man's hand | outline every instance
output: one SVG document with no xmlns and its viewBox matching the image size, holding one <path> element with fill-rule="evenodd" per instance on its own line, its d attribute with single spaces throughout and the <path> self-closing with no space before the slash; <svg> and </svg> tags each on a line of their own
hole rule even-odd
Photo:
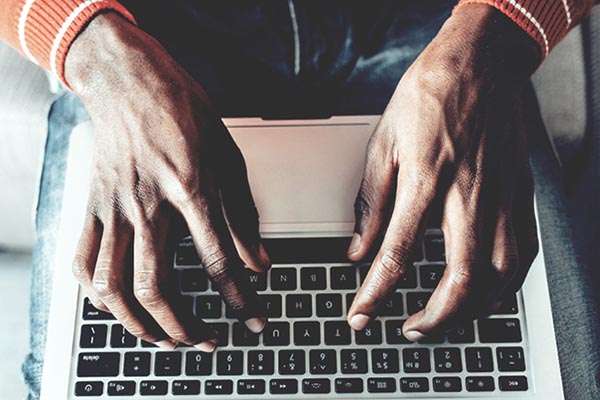
<svg viewBox="0 0 600 400">
<path fill-rule="evenodd" d="M 403 76 L 370 142 L 362 185 L 356 203 L 356 234 L 349 250 L 350 259 L 361 260 L 373 246 L 382 244 L 372 266 L 349 311 L 348 320 L 354 329 L 360 330 L 376 315 L 378 307 L 395 288 L 396 282 L 412 267 L 413 255 L 422 236 L 432 204 L 442 203 L 442 228 L 445 238 L 447 268 L 425 309 L 409 318 L 403 328 L 404 335 L 412 342 L 492 311 L 503 293 L 519 289 L 538 250 L 533 201 L 533 188 L 526 141 L 527 131 L 540 128 L 537 109 L 524 109 L 521 95 L 538 56 L 536 44 L 512 22 L 489 6 L 464 6 L 450 18 L 434 40 Z"/>
<path fill-rule="evenodd" d="M 95 160 L 87 217 L 74 262 L 74 273 L 96 307 L 110 311 L 134 335 L 169 349 L 182 342 L 208 352 L 214 349 L 216 333 L 211 327 L 193 317 L 191 308 L 178 306 L 178 283 L 172 267 L 174 246 L 189 228 L 205 270 L 228 304 L 252 331 L 258 332 L 264 327 L 266 314 L 248 280 L 242 260 L 252 269 L 262 272 L 270 267 L 270 261 L 260 242 L 257 213 L 249 187 L 244 160 L 228 131 L 213 111 L 205 92 L 169 55 L 157 41 L 116 15 L 108 13 L 96 17 L 74 43 L 67 57 L 66 79 L 81 98 L 91 116 L 96 131 Z"/>
</svg>

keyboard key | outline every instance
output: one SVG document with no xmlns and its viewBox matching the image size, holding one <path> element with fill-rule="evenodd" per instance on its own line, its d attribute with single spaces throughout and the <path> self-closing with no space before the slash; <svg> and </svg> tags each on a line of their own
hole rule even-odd
<svg viewBox="0 0 600 400">
<path fill-rule="evenodd" d="M 265 381 L 262 379 L 246 379 L 237 381 L 237 394 L 265 394 Z"/>
<path fill-rule="evenodd" d="M 429 392 L 429 382 L 427 378 L 400 378 L 400 388 L 402 392 L 414 393 L 417 392 Z"/>
<path fill-rule="evenodd" d="M 317 345 L 320 344 L 320 326 L 319 322 L 309 321 L 311 322 L 294 322 L 294 342 L 296 345 L 305 346 Z"/>
<path fill-rule="evenodd" d="M 168 382 L 163 380 L 159 381 L 155 380 L 153 381 L 142 381 L 140 384 L 140 394 L 144 396 L 153 396 L 166 395 L 168 391 Z"/>
<path fill-rule="evenodd" d="M 407 340 L 404 336 L 402 332 L 402 327 L 405 321 L 406 320 L 389 320 L 385 322 L 386 328 L 386 340 L 387 344 L 407 344 L 412 343 Z"/>
<path fill-rule="evenodd" d="M 269 383 L 269 392 L 272 394 L 296 394 L 298 391 L 298 383 L 296 379 L 272 379 Z"/>
<path fill-rule="evenodd" d="M 475 341 L 473 322 L 469 320 L 469 322 L 464 323 L 460 326 L 449 331 L 447 335 L 449 343 L 457 343 L 455 344 L 464 343 L 474 343 Z"/>
<path fill-rule="evenodd" d="M 110 396 L 131 396 L 135 394 L 136 389 L 136 385 L 135 381 L 109 381 L 107 387 L 107 394 Z"/>
<path fill-rule="evenodd" d="M 106 346 L 107 326 L 102 324 L 95 324 L 91 325 L 82 325 L 81 328 L 80 341 L 79 346 L 82 348 L 102 348 Z"/>
<path fill-rule="evenodd" d="M 342 296 L 339 294 L 319 294 L 316 297 L 317 317 L 342 317 Z"/>
<path fill-rule="evenodd" d="M 267 282 L 267 274 L 265 273 L 261 273 L 247 269 L 246 270 L 248 274 L 248 279 L 256 291 L 262 291 L 266 290 Z M 239 391 L 239 387 L 238 385 L 238 389 Z"/>
<path fill-rule="evenodd" d="M 325 378 L 321 379 L 316 379 L 303 379 L 302 384 L 302 392 L 306 394 L 323 394 L 330 393 L 331 389 L 331 385 L 330 380 Z"/>
<path fill-rule="evenodd" d="M 500 376 L 499 379 L 499 387 L 501 391 L 528 391 L 528 384 L 527 377 L 523 376 Z"/>
<path fill-rule="evenodd" d="M 201 376 L 210 375 L 212 372 L 212 366 L 213 354 L 204 352 L 194 351 L 187 351 L 186 354 L 186 363 L 185 370 L 186 375 L 191 376 Z"/>
<path fill-rule="evenodd" d="M 495 386 L 493 377 L 470 376 L 466 378 L 466 387 L 467 391 L 472 392 L 478 392 L 493 391 L 495 390 Z"/>
<path fill-rule="evenodd" d="M 391 393 L 396 391 L 396 384 L 394 378 L 367 378 L 367 388 L 368 392 L 373 393 Z"/>
<path fill-rule="evenodd" d="M 196 317 L 203 319 L 213 319 L 220 318 L 222 313 L 222 301 L 220 297 L 215 295 L 216 296 L 196 296 Z"/>
<path fill-rule="evenodd" d="M 479 334 L 480 341 L 483 343 L 498 343 L 521 342 L 522 339 L 519 319 L 484 319 L 478 320 Z"/>
<path fill-rule="evenodd" d="M 458 348 L 434 348 L 434 354 L 435 370 L 438 372 L 462 372 L 462 367 L 461 350 Z"/>
<path fill-rule="evenodd" d="M 330 270 L 330 274 L 331 288 L 335 290 L 347 290 L 356 289 L 356 271 L 354 267 L 350 266 L 346 267 L 332 267 Z"/>
<path fill-rule="evenodd" d="M 232 394 L 233 390 L 233 381 L 227 379 L 225 380 L 209 380 L 205 381 L 205 394 L 210 395 L 225 395 Z"/>
<path fill-rule="evenodd" d="M 111 338 L 110 342 L 112 348 L 131 348 L 137 346 L 137 338 L 129 333 L 122 325 L 118 324 L 114 324 L 111 328 Z"/>
<path fill-rule="evenodd" d="M 430 364 L 430 356 L 429 349 L 425 348 L 404 348 L 403 351 L 403 365 L 405 373 L 419 373 L 430 372 L 431 369 Z"/>
<path fill-rule="evenodd" d="M 436 334 L 430 334 L 426 336 L 422 339 L 417 342 L 420 344 L 440 344 L 444 343 L 445 339 L 445 335 L 442 333 L 438 333 Z"/>
<path fill-rule="evenodd" d="M 502 304 L 498 308 L 494 313 L 495 315 L 518 314 L 518 305 L 517 300 L 516 293 L 510 293 L 506 295 L 501 300 Z"/>
<path fill-rule="evenodd" d="M 346 349 L 340 351 L 341 367 L 341 372 L 344 374 L 363 374 L 367 372 L 367 351 L 362 349 L 350 350 L 351 349 Z"/>
<path fill-rule="evenodd" d="M 217 333 L 217 338 L 218 340 L 217 345 L 219 347 L 224 347 L 228 345 L 229 343 L 229 325 L 226 323 L 211 323 L 212 327 L 214 328 Z"/>
<path fill-rule="evenodd" d="M 155 369 L 154 374 L 157 376 L 177 376 L 181 374 L 181 365 L 182 361 L 181 353 L 176 351 L 170 352 L 155 352 Z"/>
<path fill-rule="evenodd" d="M 196 268 L 190 269 L 181 270 L 181 288 L 182 292 L 203 292 L 208 290 L 208 277 L 205 270 L 200 268 Z"/>
<path fill-rule="evenodd" d="M 200 392 L 200 381 L 196 380 L 177 380 L 172 382 L 172 395 L 198 395 Z"/>
<path fill-rule="evenodd" d="M 217 367 L 216 367 L 218 375 L 241 375 L 243 368 L 243 351 L 218 351 L 217 354 Z"/>
<path fill-rule="evenodd" d="M 150 362 L 151 356 L 149 352 L 127 352 L 124 356 L 124 368 L 123 372 L 124 376 L 148 376 L 150 373 Z"/>
<path fill-rule="evenodd" d="M 381 322 L 377 320 L 371 320 L 367 325 L 362 331 L 355 331 L 355 340 L 357 344 L 381 344 L 382 342 Z"/>
<path fill-rule="evenodd" d="M 361 286 L 363 284 L 370 269 L 371 265 L 370 264 L 368 265 L 364 265 L 358 268 L 359 274 L 360 282 Z"/>
<path fill-rule="evenodd" d="M 347 345 L 351 343 L 351 331 L 349 326 L 346 321 L 327 321 L 324 323 L 324 327 L 325 343 L 328 345 Z"/>
<path fill-rule="evenodd" d="M 239 322 L 235 322 L 233 325 L 233 330 L 232 341 L 234 346 L 257 346 L 259 342 L 259 334 L 254 333 L 247 329 L 246 324 Z"/>
<path fill-rule="evenodd" d="M 467 371 L 472 372 L 493 372 L 493 361 L 492 352 L 489 347 L 471 347 L 465 349 L 466 365 Z"/>
<path fill-rule="evenodd" d="M 397 349 L 373 349 L 371 353 L 372 367 L 372 372 L 378 374 L 382 373 L 385 374 L 399 373 L 399 354 Z"/>
<path fill-rule="evenodd" d="M 281 295 L 259 295 L 259 297 L 262 301 L 265 306 L 267 313 L 267 317 L 272 318 L 280 318 L 282 315 L 282 299 Z"/>
<path fill-rule="evenodd" d="M 402 316 L 404 313 L 403 301 L 403 297 L 402 293 L 395 292 L 378 308 L 378 314 L 381 316 Z"/>
<path fill-rule="evenodd" d="M 460 377 L 433 377 L 433 390 L 436 392 L 460 392 L 462 389 L 462 385 Z"/>
<path fill-rule="evenodd" d="M 280 350 L 278 353 L 278 360 L 279 364 L 278 368 L 279 374 L 284 375 L 301 375 L 305 373 L 305 352 L 302 350 Z"/>
<path fill-rule="evenodd" d="M 286 316 L 291 318 L 295 318 L 308 317 L 312 316 L 312 297 L 309 295 L 305 295 L 291 294 L 286 296 Z"/>
<path fill-rule="evenodd" d="M 412 315 L 424 309 L 428 301 L 431 296 L 431 292 L 410 292 L 406 294 L 407 298 L 407 305 L 408 315 Z"/>
<path fill-rule="evenodd" d="M 429 261 L 445 261 L 445 249 L 444 240 L 442 235 L 426 235 L 424 241 L 426 259 Z"/>
<path fill-rule="evenodd" d="M 119 374 L 120 353 L 114 352 L 99 352 L 97 353 L 80 353 L 78 357 L 77 374 L 78 377 L 113 377 Z"/>
<path fill-rule="evenodd" d="M 498 366 L 499 371 L 505 372 L 506 371 L 525 371 L 525 366 L 524 353 L 522 347 L 498 347 L 496 351 Z"/>
<path fill-rule="evenodd" d="M 421 265 L 420 270 L 420 282 L 422 288 L 431 289 L 436 288 L 444 273 L 445 267 L 444 265 Z"/>
<path fill-rule="evenodd" d="M 200 261 L 199 257 L 195 249 L 193 241 L 191 237 L 187 237 L 180 242 L 177 247 L 176 256 L 176 264 L 181 266 L 194 265 L 199 265 Z"/>
<path fill-rule="evenodd" d="M 415 266 L 409 266 L 405 273 L 396 283 L 396 289 L 414 289 L 417 287 L 416 270 Z"/>
<path fill-rule="evenodd" d="M 85 298 L 83 305 L 83 316 L 82 316 L 84 320 L 113 320 L 116 318 L 112 314 L 96 309 L 92 304 L 89 298 Z"/>
<path fill-rule="evenodd" d="M 104 386 L 103 382 L 97 381 L 83 381 L 79 382 L 76 382 L 75 387 L 75 396 L 86 397 L 97 396 L 101 396 L 103 393 L 103 386 Z"/>
<path fill-rule="evenodd" d="M 360 378 L 336 378 L 335 381 L 335 389 L 336 393 L 363 393 L 363 380 Z"/>
<path fill-rule="evenodd" d="M 248 363 L 247 372 L 250 375 L 272 375 L 274 372 L 274 354 L 272 350 L 260 350 L 258 351 L 249 351 L 247 355 L 248 359 Z"/>
<path fill-rule="evenodd" d="M 271 289 L 277 291 L 291 291 L 297 289 L 296 272 L 296 268 L 273 268 L 270 270 L 271 278 Z"/>
<path fill-rule="evenodd" d="M 290 341 L 290 326 L 288 322 L 269 322 L 264 329 L 262 333 L 263 337 L 263 344 L 266 346 L 285 346 L 289 345 Z"/>
<path fill-rule="evenodd" d="M 309 352 L 310 368 L 310 374 L 335 374 L 337 371 L 336 354 L 335 350 L 312 350 Z"/>
<path fill-rule="evenodd" d="M 322 290 L 326 289 L 326 272 L 325 268 L 321 267 L 307 267 L 301 269 L 300 273 L 301 277 L 301 286 L 302 290 Z"/>
</svg>

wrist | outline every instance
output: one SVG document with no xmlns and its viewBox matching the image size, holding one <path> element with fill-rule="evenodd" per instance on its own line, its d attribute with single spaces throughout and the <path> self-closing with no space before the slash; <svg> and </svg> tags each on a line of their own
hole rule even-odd
<svg viewBox="0 0 600 400">
<path fill-rule="evenodd" d="M 438 35 L 443 41 L 441 50 L 446 53 L 456 61 L 457 56 L 469 60 L 477 67 L 491 70 L 507 79 L 512 80 L 526 79 L 534 72 L 541 60 L 541 52 L 538 44 L 524 31 L 518 25 L 492 6 L 481 4 L 468 4 L 456 9 Z"/>
<path fill-rule="evenodd" d="M 93 18 L 84 30 L 80 33 L 71 46 L 65 60 L 65 79 L 75 92 L 80 93 L 87 87 L 96 86 L 102 79 L 106 80 L 108 69 L 116 68 L 120 57 L 130 46 L 127 32 L 138 29 L 115 12 L 107 12 L 98 15 Z"/>
</svg>

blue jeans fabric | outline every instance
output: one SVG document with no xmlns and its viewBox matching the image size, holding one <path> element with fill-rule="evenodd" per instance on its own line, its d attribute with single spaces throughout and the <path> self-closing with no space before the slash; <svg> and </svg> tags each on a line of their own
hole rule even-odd
<svg viewBox="0 0 600 400">
<path fill-rule="evenodd" d="M 449 14 L 455 1 L 386 2 L 374 9 L 363 6 L 344 7 L 342 2 L 240 2 L 235 8 L 216 2 L 199 6 L 197 2 L 178 0 L 170 3 L 167 11 L 157 2 L 125 2 L 137 17 L 141 27 L 159 39 L 177 60 L 208 92 L 221 116 L 255 116 L 287 118 L 347 114 L 381 114 L 401 76 L 416 57 L 431 40 Z M 532 153 L 536 192 L 560 355 L 567 399 L 600 399 L 598 378 L 600 352 L 597 331 L 599 325 L 591 287 L 571 237 L 569 222 L 566 218 L 559 169 L 547 140 L 539 137 Z M 54 259 L 70 133 L 75 126 L 89 119 L 81 102 L 74 94 L 65 92 L 56 101 L 51 110 L 36 220 L 37 238 L 34 254 L 31 290 L 31 351 L 23 365 L 23 372 L 31 400 L 39 398 L 53 270 L 71 266 L 54 266 Z"/>
</svg>

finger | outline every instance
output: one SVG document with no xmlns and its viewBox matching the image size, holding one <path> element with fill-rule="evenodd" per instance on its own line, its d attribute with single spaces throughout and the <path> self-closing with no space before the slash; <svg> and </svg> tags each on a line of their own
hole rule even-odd
<svg viewBox="0 0 600 400">
<path fill-rule="evenodd" d="M 108 309 L 93 290 L 92 283 L 92 279 L 102 237 L 102 224 L 98 218 L 91 213 L 88 213 L 84 222 L 83 230 L 76 251 L 72 266 L 73 273 L 91 302 L 95 308 L 104 311 L 108 311 Z"/>
<path fill-rule="evenodd" d="M 348 314 L 349 324 L 356 330 L 363 330 L 370 319 L 374 317 L 378 308 L 395 289 L 396 282 L 407 273 L 408 268 L 415 268 L 412 264 L 415 244 L 419 241 L 425 226 L 426 212 L 436 192 L 432 183 L 424 184 L 406 184 L 407 189 L 399 189 L 397 194 L 393 213 L 380 250 L 376 256 L 370 270 L 356 296 Z"/>
<path fill-rule="evenodd" d="M 163 205 L 162 211 L 158 210 L 154 217 L 143 215 L 144 207 L 137 207 L 135 212 L 134 255 L 134 268 L 133 289 L 135 297 L 140 304 L 160 326 L 174 342 L 191 345 L 202 351 L 209 352 L 213 351 L 216 346 L 216 331 L 203 322 L 193 318 L 192 310 L 182 304 L 182 299 L 177 289 L 177 284 L 171 262 L 174 251 L 174 240 L 171 239 L 168 212 Z"/>
<path fill-rule="evenodd" d="M 209 277 L 221 294 L 224 300 L 238 319 L 245 322 L 247 328 L 256 333 L 262 331 L 266 322 L 266 312 L 255 291 L 248 280 L 248 276 L 236 251 L 225 221 L 220 204 L 219 199 L 214 190 L 210 190 L 210 198 L 198 195 L 193 198 L 188 202 L 177 204 L 176 207 L 183 216 L 187 223 L 201 261 Z"/>
<path fill-rule="evenodd" d="M 133 296 L 131 288 L 131 263 L 129 251 L 132 233 L 130 228 L 127 224 L 119 222 L 113 218 L 112 220 L 104 223 L 104 230 L 93 278 L 93 288 L 96 294 L 129 333 L 151 343 L 155 343 L 161 347 L 171 349 L 175 348 L 175 343 L 167 339 L 167 335 L 162 330 L 142 308 Z"/>
<path fill-rule="evenodd" d="M 405 337 L 412 341 L 420 340 L 425 336 L 437 333 L 465 320 L 471 319 L 480 312 L 482 306 L 477 299 L 485 295 L 489 279 L 491 249 L 482 233 L 482 217 L 484 213 L 480 191 L 475 184 L 464 186 L 466 182 L 477 182 L 470 179 L 465 180 L 457 179 L 456 183 L 451 187 L 446 198 L 442 228 L 444 232 L 447 264 L 444 274 L 424 309 L 410 317 L 403 326 Z M 472 285 L 477 279 L 478 285 Z"/>
<path fill-rule="evenodd" d="M 240 256 L 248 267 L 258 272 L 267 271 L 271 265 L 269 257 L 261 241 L 259 230 L 259 216 L 249 184 L 246 164 L 239 149 L 224 125 L 219 119 L 217 128 L 219 137 L 223 137 L 224 145 L 222 163 L 218 169 L 217 179 L 220 190 L 226 217 L 235 246 Z"/>
<path fill-rule="evenodd" d="M 515 235 L 519 256 L 519 269 L 513 278 L 506 290 L 512 292 L 517 292 L 523 284 L 529 270 L 539 250 L 539 245 L 536 220 L 534 208 L 534 187 L 531 172 L 528 167 L 523 174 L 523 178 L 515 196 L 513 208 L 513 216 Z"/>
<path fill-rule="evenodd" d="M 358 261 L 365 257 L 381 236 L 389 217 L 393 196 L 396 190 L 396 169 L 390 158 L 392 153 L 383 149 L 385 145 L 376 133 L 369 144 L 362 182 L 354 204 L 355 216 L 355 222 L 354 235 L 348 250 L 348 256 L 351 260 Z"/>
</svg>

